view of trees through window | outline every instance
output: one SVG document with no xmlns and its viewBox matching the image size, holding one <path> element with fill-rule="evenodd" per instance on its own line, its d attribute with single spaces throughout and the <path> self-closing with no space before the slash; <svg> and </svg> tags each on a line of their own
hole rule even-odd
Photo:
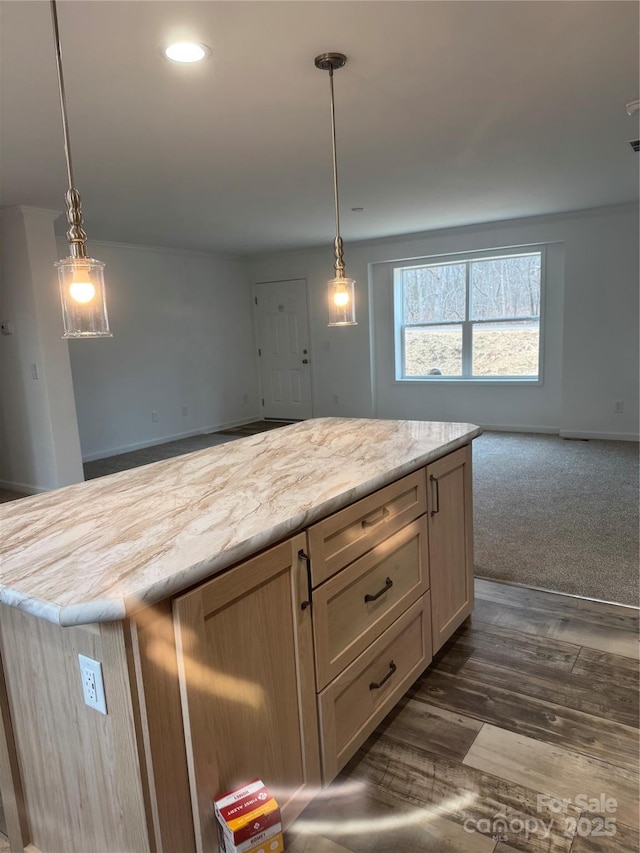
<svg viewBox="0 0 640 853">
<path fill-rule="evenodd" d="M 453 377 L 538 377 L 539 367 L 540 300 L 541 296 L 541 252 L 400 269 L 396 280 L 401 288 L 402 376 L 406 378 L 446 376 Z"/>
</svg>

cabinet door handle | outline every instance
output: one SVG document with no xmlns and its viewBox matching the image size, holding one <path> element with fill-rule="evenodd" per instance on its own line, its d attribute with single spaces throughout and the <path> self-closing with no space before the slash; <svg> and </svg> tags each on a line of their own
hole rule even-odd
<svg viewBox="0 0 640 853">
<path fill-rule="evenodd" d="M 369 690 L 375 690 L 381 688 L 385 683 L 394 673 L 397 669 L 397 667 L 393 660 L 389 664 L 389 670 L 380 682 L 371 682 L 369 686 Z"/>
<path fill-rule="evenodd" d="M 439 480 L 431 474 L 430 477 L 430 481 L 432 485 L 432 494 L 435 494 L 435 508 L 430 511 L 431 518 L 440 511 L 439 490 Z M 435 489 L 433 488 L 435 483 Z"/>
<path fill-rule="evenodd" d="M 383 508 L 380 515 L 376 518 L 372 520 L 368 519 L 363 519 L 361 523 L 363 528 L 371 527 L 376 525 L 382 521 L 389 515 L 389 511 L 385 508 Z"/>
<path fill-rule="evenodd" d="M 304 560 L 306 564 L 308 598 L 300 604 L 301 611 L 312 605 L 312 593 L 311 570 L 311 558 L 305 553 L 303 549 L 300 549 L 297 556 L 299 560 Z"/>
<path fill-rule="evenodd" d="M 375 594 L 366 594 L 364 598 L 365 603 L 375 601 L 383 595 L 387 591 L 392 588 L 393 582 L 391 578 L 387 577 L 385 583 L 384 587 Z"/>
</svg>

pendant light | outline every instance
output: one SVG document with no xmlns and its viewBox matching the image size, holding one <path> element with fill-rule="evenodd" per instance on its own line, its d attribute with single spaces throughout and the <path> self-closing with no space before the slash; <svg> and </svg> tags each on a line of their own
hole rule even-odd
<svg viewBox="0 0 640 853">
<path fill-rule="evenodd" d="M 318 69 L 329 72 L 333 166 L 336 235 L 334 243 L 335 264 L 335 276 L 327 282 L 328 290 L 329 314 L 328 326 L 341 326 L 356 325 L 355 312 L 354 289 L 355 281 L 345 275 L 345 268 L 343 252 L 343 242 L 340 234 L 338 182 L 336 144 L 333 72 L 346 64 L 347 59 L 345 55 L 340 53 L 331 52 L 319 55 L 315 59 L 315 65 Z"/>
<path fill-rule="evenodd" d="M 64 325 L 64 338 L 83 338 L 112 337 L 107 316 L 103 271 L 104 263 L 87 256 L 87 235 L 84 230 L 80 195 L 74 184 L 60 43 L 56 0 L 50 0 L 54 39 L 59 93 L 68 181 L 68 189 L 65 196 L 67 208 L 67 219 L 70 227 L 66 234 L 69 245 L 70 256 L 55 263 L 58 272 Z"/>
</svg>

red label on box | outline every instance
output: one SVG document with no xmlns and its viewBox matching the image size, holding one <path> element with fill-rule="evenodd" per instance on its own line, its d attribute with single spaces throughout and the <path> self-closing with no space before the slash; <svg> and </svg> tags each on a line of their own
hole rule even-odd
<svg viewBox="0 0 640 853">
<path fill-rule="evenodd" d="M 277 832 L 280 828 L 281 818 L 279 806 L 260 779 L 256 779 L 241 788 L 227 793 L 214 801 L 215 813 L 225 835 L 235 848 L 259 834 L 271 828 Z"/>
</svg>

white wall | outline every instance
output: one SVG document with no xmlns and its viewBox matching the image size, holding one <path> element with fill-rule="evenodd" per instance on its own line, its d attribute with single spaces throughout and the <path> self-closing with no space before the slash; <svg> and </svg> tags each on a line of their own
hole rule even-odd
<svg viewBox="0 0 640 853">
<path fill-rule="evenodd" d="M 561 434 L 579 437 L 594 435 L 637 438 L 639 409 L 638 345 L 639 291 L 639 237 L 638 208 L 634 206 L 607 214 L 595 215 L 570 223 L 566 230 L 567 250 L 563 374 L 563 410 Z M 614 413 L 614 401 L 624 401 L 623 415 Z"/>
<path fill-rule="evenodd" d="M 83 475 L 67 341 L 62 340 L 63 328 L 57 277 L 53 264 L 58 258 L 53 223 L 59 214 L 51 211 L 15 207 L 3 211 L 0 218 L 1 262 L 0 321 L 11 323 L 13 334 L 0 336 L 0 382 L 2 449 L 0 456 L 0 480 L 3 486 L 26 492 L 39 492 L 82 481 Z"/>
<path fill-rule="evenodd" d="M 249 420 L 258 416 L 257 376 L 249 281 L 242 263 L 236 258 L 106 243 L 89 242 L 91 253 L 106 263 L 105 275 L 109 318 L 114 338 L 69 342 L 83 458 L 92 459 Z M 152 422 L 152 411 L 158 412 L 158 423 Z M 188 416 L 183 416 L 182 407 L 188 406 Z"/>
<path fill-rule="evenodd" d="M 314 384 L 314 416 L 346 415 L 471 421 L 489 427 L 557 431 L 564 435 L 587 435 L 617 438 L 636 438 L 638 433 L 638 211 L 634 204 L 560 215 L 544 216 L 346 245 L 346 272 L 357 280 L 357 328 L 326 329 L 325 282 L 332 274 L 331 241 L 324 249 L 254 257 L 248 262 L 252 281 L 307 278 L 311 318 L 311 350 Z M 538 386 L 402 385 L 393 380 L 391 282 L 380 265 L 389 261 L 540 243 L 548 244 L 545 328 L 544 383 Z M 624 414 L 613 414 L 614 401 L 624 399 Z"/>
</svg>

